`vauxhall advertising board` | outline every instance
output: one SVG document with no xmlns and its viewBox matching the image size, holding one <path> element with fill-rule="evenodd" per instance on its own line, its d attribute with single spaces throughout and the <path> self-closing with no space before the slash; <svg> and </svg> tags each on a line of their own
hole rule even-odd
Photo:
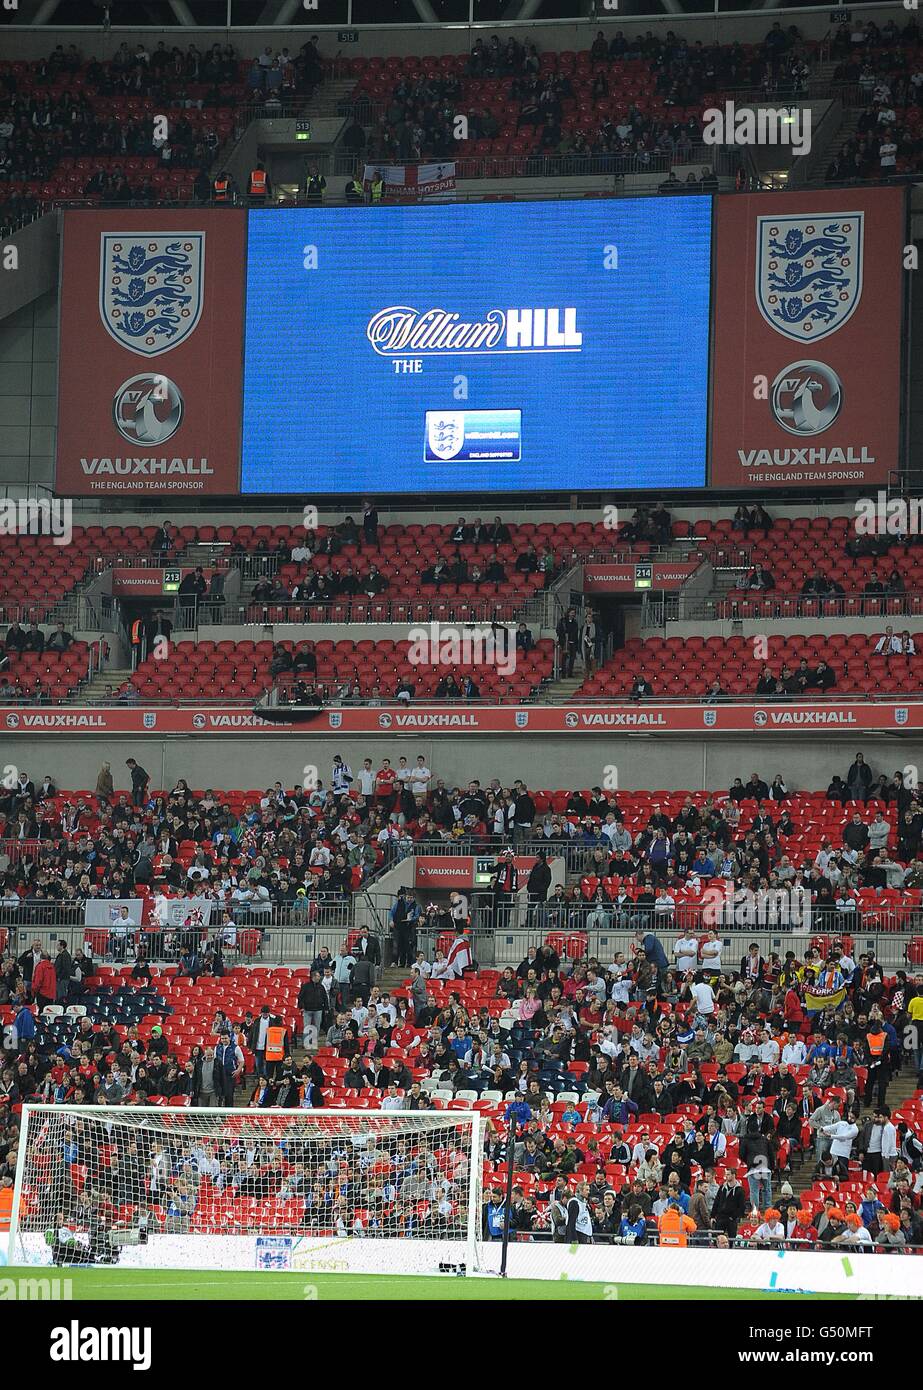
<svg viewBox="0 0 923 1390">
<path fill-rule="evenodd" d="M 57 487 L 64 494 L 194 496 L 232 494 L 238 491 L 245 215 L 235 210 L 150 210 L 117 212 L 74 211 L 65 214 L 62 248 Z"/>
<path fill-rule="evenodd" d="M 904 192 L 899 189 L 851 189 L 847 191 L 741 195 L 717 199 L 711 481 L 715 487 L 761 491 L 777 487 L 857 486 L 884 482 L 899 464 L 903 255 L 905 236 Z"/>
<path fill-rule="evenodd" d="M 710 452 L 710 484 L 722 489 L 867 485 L 884 481 L 899 462 L 904 193 L 889 188 L 832 192 L 405 207 L 76 212 L 65 213 L 62 259 L 57 490 L 64 494 L 198 496 L 262 493 L 465 492 L 703 487 Z"/>
</svg>

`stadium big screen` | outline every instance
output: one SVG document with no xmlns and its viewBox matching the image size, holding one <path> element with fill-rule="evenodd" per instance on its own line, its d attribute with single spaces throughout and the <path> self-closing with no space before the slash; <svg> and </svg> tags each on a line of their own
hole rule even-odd
<svg viewBox="0 0 923 1390">
<path fill-rule="evenodd" d="M 249 215 L 241 491 L 246 492 L 469 491 L 704 486 L 706 479 L 711 201 L 695 199 L 439 206 L 420 209 L 382 208 L 366 218 L 349 209 L 256 210 Z"/>
</svg>

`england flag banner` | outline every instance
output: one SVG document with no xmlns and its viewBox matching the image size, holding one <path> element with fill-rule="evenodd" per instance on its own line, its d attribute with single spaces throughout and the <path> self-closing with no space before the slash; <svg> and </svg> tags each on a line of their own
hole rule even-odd
<svg viewBox="0 0 923 1390">
<path fill-rule="evenodd" d="M 432 196 L 451 191 L 456 187 L 456 167 L 454 162 L 445 162 L 415 165 L 391 166 L 366 165 L 364 171 L 364 183 L 368 188 L 378 175 L 384 181 L 386 195 L 401 196 Z"/>
</svg>

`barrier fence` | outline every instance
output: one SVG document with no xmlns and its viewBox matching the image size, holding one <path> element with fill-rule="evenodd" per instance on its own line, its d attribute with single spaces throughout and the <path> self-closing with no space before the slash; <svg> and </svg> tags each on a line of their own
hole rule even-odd
<svg viewBox="0 0 923 1390">
<path fill-rule="evenodd" d="M 95 961 L 131 965 L 137 960 L 140 947 L 145 958 L 154 963 L 178 965 L 181 955 L 191 945 L 217 941 L 222 936 L 216 920 L 206 929 L 135 927 L 117 934 L 105 926 L 85 926 L 83 904 L 77 902 L 62 904 L 28 898 L 15 907 L 0 898 L 0 952 L 22 953 L 36 941 L 54 957 L 58 941 L 64 941 L 71 955 L 88 947 Z M 354 900 L 345 899 L 317 905 L 316 915 L 301 916 L 291 910 L 274 907 L 269 913 L 234 912 L 236 931 L 233 942 L 221 944 L 225 965 L 310 965 L 324 945 L 335 956 L 358 923 Z M 370 932 L 384 945 L 371 917 Z"/>
<path fill-rule="evenodd" d="M 701 935 L 713 928 L 726 947 L 724 965 L 735 970 L 750 941 L 757 941 L 763 954 L 794 949 L 799 956 L 815 938 L 824 946 L 848 937 L 855 955 L 872 951 L 885 969 L 923 968 L 923 905 L 877 902 L 857 907 L 855 912 L 818 909 L 803 895 L 715 897 L 707 903 L 677 903 L 669 911 L 627 902 L 550 899 L 544 903 L 530 900 L 524 888 L 514 897 L 496 898 L 488 889 L 467 889 L 471 934 L 479 964 L 489 967 L 520 964 L 530 949 L 550 940 L 559 954 L 574 960 L 593 956 L 608 964 L 619 951 L 627 955 L 638 931 L 651 932 L 660 939 L 669 958 L 678 935 Z M 383 966 L 397 959 L 389 922 L 396 894 L 381 889 L 375 881 L 405 857 L 397 848 L 372 880 L 348 897 L 309 899 L 305 908 L 273 904 L 265 910 L 232 907 L 236 937 L 223 948 L 226 960 L 279 965 L 311 963 L 322 945 L 335 955 L 351 934 L 363 927 L 378 943 Z M 131 963 L 141 946 L 151 961 L 174 962 L 195 940 L 216 942 L 220 935 L 218 917 L 197 935 L 181 927 L 134 926 L 122 937 L 105 926 L 86 926 L 83 900 L 58 901 L 10 894 L 0 899 L 0 949 L 20 953 L 36 939 L 53 954 L 62 939 L 72 954 L 88 945 L 96 958 Z M 431 961 L 436 950 L 448 948 L 453 924 L 444 907 L 435 913 L 423 913 L 415 926 L 416 949 L 422 949 Z M 444 900 L 444 889 L 416 889 L 421 909 L 433 898 Z M 552 858 L 568 847 L 546 845 Z M 521 854 L 535 852 L 523 844 Z M 20 854 L 25 845 L 12 842 Z"/>
</svg>

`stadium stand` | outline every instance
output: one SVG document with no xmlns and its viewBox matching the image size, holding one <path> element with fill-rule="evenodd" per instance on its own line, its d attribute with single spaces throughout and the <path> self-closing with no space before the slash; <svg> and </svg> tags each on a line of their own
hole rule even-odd
<svg viewBox="0 0 923 1390">
<path fill-rule="evenodd" d="M 160 707 L 90 726 L 102 764 L 94 786 L 85 749 L 63 728 L 50 775 L 9 763 L 0 782 L 0 1227 L 9 1229 L 24 1105 L 185 1112 L 136 1141 L 109 1116 L 55 1109 L 33 1141 L 21 1210 L 57 1263 L 110 1263 L 111 1235 L 225 1236 L 466 1238 L 461 1195 L 479 1190 L 482 1238 L 577 1248 L 581 1244 L 827 1252 L 852 1280 L 851 1256 L 923 1255 L 923 796 L 904 724 L 918 694 L 923 584 L 920 526 L 859 533 L 851 477 L 881 478 L 883 449 L 860 476 L 821 463 L 819 498 L 790 472 L 777 493 L 721 483 L 708 432 L 699 483 L 623 513 L 621 483 L 594 494 L 540 493 L 464 493 L 466 502 L 367 500 L 341 486 L 321 526 L 292 522 L 309 487 L 238 511 L 208 466 L 160 494 L 96 477 L 67 536 L 2 533 L 0 704 L 198 706 L 188 766 Z M 325 64 L 314 37 L 298 49 L 120 42 L 107 12 L 94 57 L 66 38 L 43 57 L 0 62 L 0 233 L 60 207 L 180 208 L 215 202 L 214 174 L 253 119 L 297 114 L 303 126 L 352 118 L 323 152 L 330 176 L 372 158 L 411 184 L 414 163 L 453 160 L 459 179 L 530 179 L 524 191 L 455 191 L 459 199 L 543 198 L 542 175 L 603 175 L 581 198 L 643 192 L 622 175 L 670 170 L 663 192 L 717 192 L 719 171 L 740 192 L 792 199 L 825 176 L 828 185 L 911 181 L 923 168 L 923 50 L 918 25 L 851 19 L 816 41 L 770 17 L 758 42 L 691 42 L 668 26 L 573 21 L 573 46 L 560 51 L 487 33 L 463 53 L 401 53 L 400 38 L 337 30 L 338 57 Z M 578 726 L 592 703 L 805 701 L 823 708 L 847 697 L 894 714 L 886 731 L 825 725 L 802 779 L 751 772 L 717 784 L 749 743 L 691 708 L 663 730 Z M 819 162 L 769 162 L 703 145 L 704 113 L 730 99 L 795 108 L 833 98 L 840 133 Z M 464 1153 L 385 1132 L 384 1112 L 479 1113 L 486 1129 L 480 1188 L 468 1187 Z M 106 386 L 105 421 L 138 451 L 163 449 L 205 390 L 178 352 L 176 421 L 117 413 L 130 368 Z M 503 625 L 517 662 L 413 658 L 413 624 Z M 286 711 L 270 729 L 271 705 L 380 704 L 473 701 L 467 743 L 443 725 L 440 740 L 381 713 Z M 845 251 L 827 249 L 839 278 L 829 329 L 811 312 L 802 337 L 774 321 L 757 278 L 755 313 L 787 340 L 777 366 L 847 322 L 862 292 Z M 773 735 L 789 770 L 807 739 L 750 708 L 741 713 L 761 764 Z M 5 729 L 31 764 L 55 726 L 4 707 Z M 587 786 L 586 734 L 641 775 Z M 522 352 L 552 351 L 549 308 L 489 310 L 522 317 Z M 219 702 L 250 723 L 216 731 L 211 765 L 198 738 Z M 291 787 L 276 779 L 286 735 L 294 757 L 324 758 Z M 33 421 L 7 442 L 33 493 Z M 771 456 L 761 445 L 726 451 L 726 478 Z M 364 1111 L 356 1127 L 303 1137 L 338 1111 Z M 857 393 L 845 368 L 820 436 Z M 568 702 L 546 764 L 537 725 Z M 268 780 L 269 786 L 168 785 L 178 766 L 196 781 Z M 298 163 L 280 135 L 277 156 L 301 204 Z M 690 562 L 661 592 L 651 572 L 658 562 Z M 445 304 L 422 285 L 385 305 Z M 791 410 L 774 400 L 772 429 L 800 432 Z M 507 735 L 493 706 L 530 704 Z M 182 1124 L 221 1106 L 220 1134 Z M 333 75 L 340 87 L 306 119 L 312 93 Z M 294 1112 L 295 1147 L 271 1125 L 280 1109 Z M 87 1259 L 60 1232 L 88 1227 Z M 239 163 L 267 156 L 254 128 Z M 633 574 L 592 580 L 585 569 L 619 565 Z M 704 312 L 718 358 L 721 316 Z M 709 212 L 651 199 L 664 213 Z M 45 1177 L 61 1216 L 36 1195 Z M 678 185 L 673 164 L 699 168 Z"/>
<path fill-rule="evenodd" d="M 753 638 L 702 637 L 630 639 L 602 669 L 583 682 L 581 693 L 590 696 L 681 698 L 688 697 L 718 699 L 786 698 L 807 693 L 813 698 L 827 694 L 892 695 L 919 688 L 913 662 L 921 634 L 909 634 L 909 646 L 898 653 L 878 644 L 889 642 L 894 630 L 869 634 L 813 634 L 806 636 L 766 637 L 765 659 L 755 662 Z M 647 682 L 651 691 L 638 691 L 637 681 Z M 695 672 L 695 683 L 690 685 L 691 672 Z"/>
</svg>

